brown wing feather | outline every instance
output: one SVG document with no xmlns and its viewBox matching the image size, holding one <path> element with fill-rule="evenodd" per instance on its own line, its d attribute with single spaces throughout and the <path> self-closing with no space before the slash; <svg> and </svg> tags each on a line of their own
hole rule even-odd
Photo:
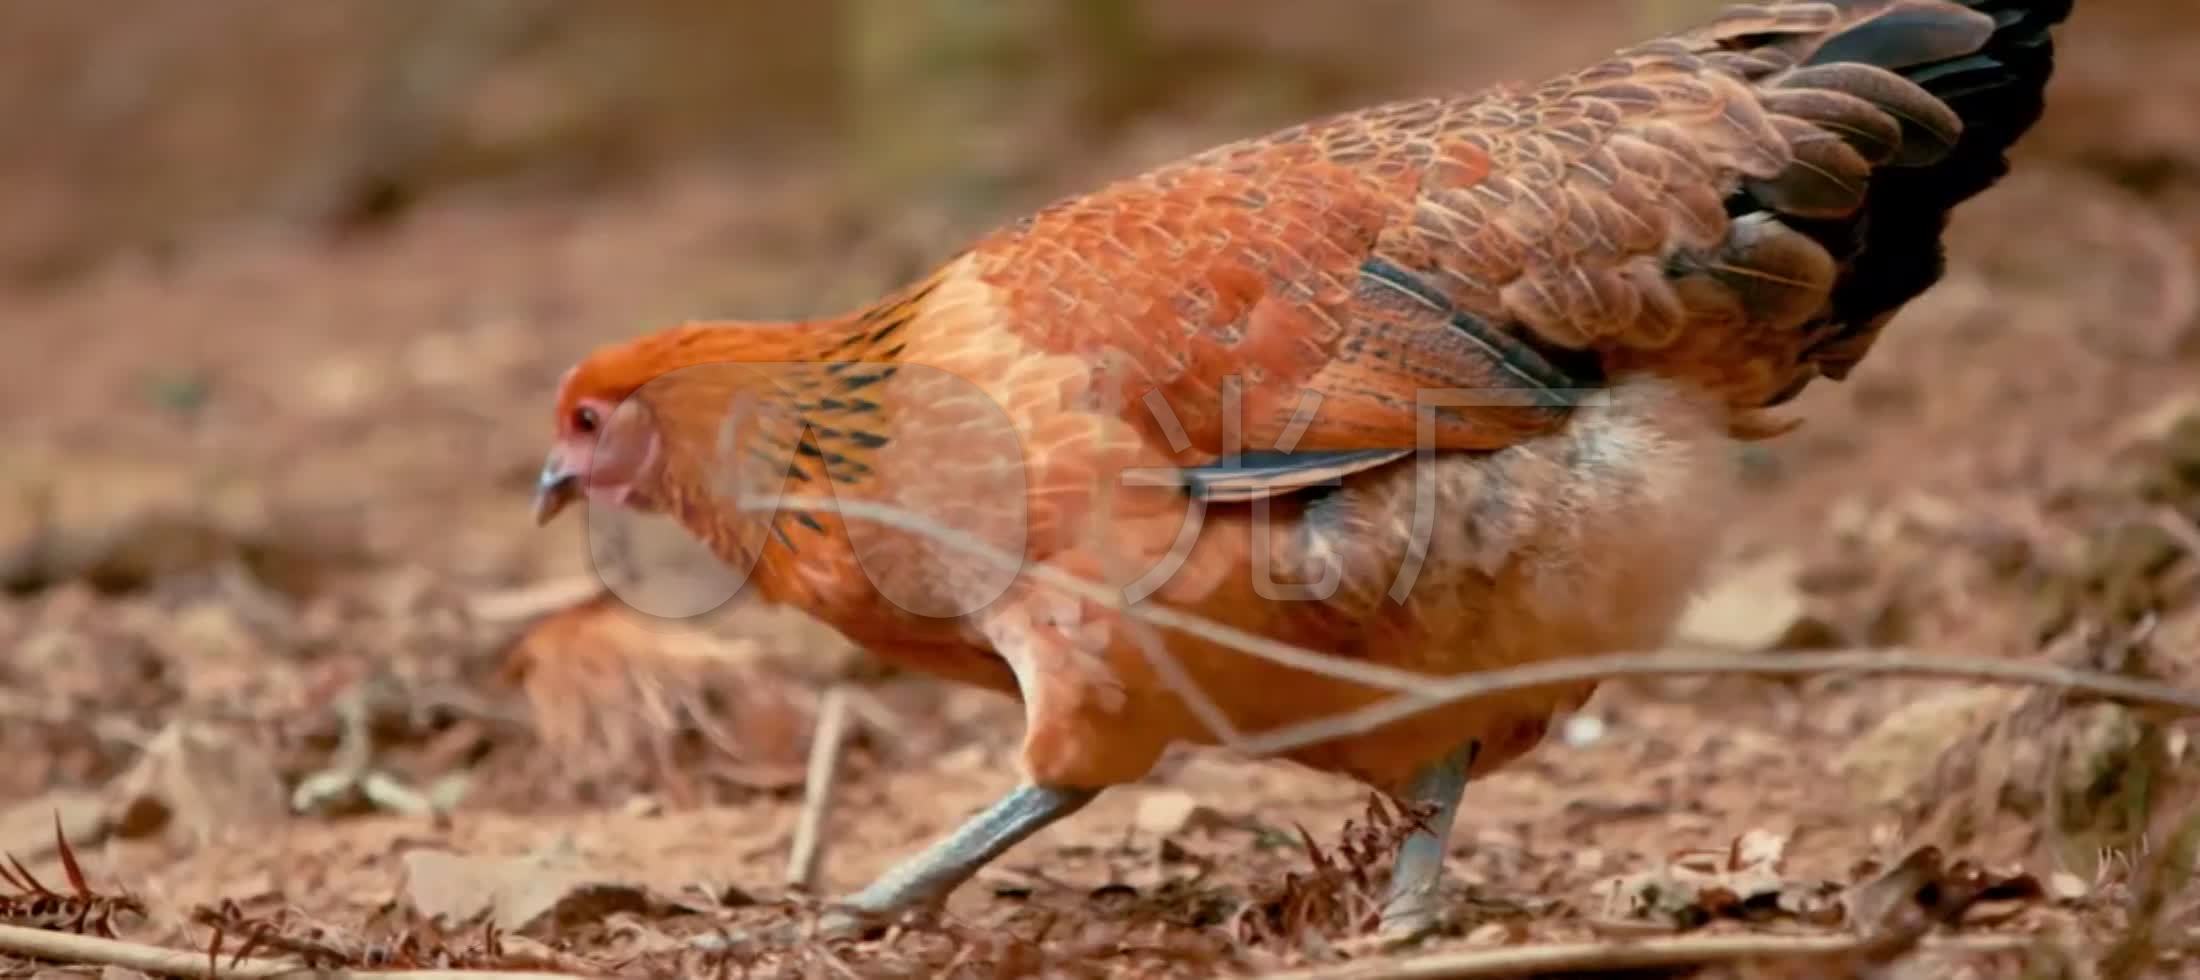
<svg viewBox="0 0 2200 980">
<path fill-rule="evenodd" d="M 1535 393 L 1567 385 L 1569 380 L 1527 349 L 1493 330 L 1455 328 L 1443 303 L 1364 276 L 1360 270 L 1409 189 L 1417 168 L 1347 165 L 1326 148 L 1284 137 L 1248 158 L 1175 167 L 1055 206 L 980 247 L 981 272 L 1028 343 L 1052 352 L 1078 353 L 1109 371 L 1128 418 L 1191 463 L 1234 450 L 1411 448 L 1417 439 L 1416 389 L 1443 386 Z M 1551 398 L 1522 395 L 1486 410 L 1451 413 L 1438 421 L 1434 437 L 1443 448 L 1494 449 L 1559 423 L 1564 411 Z"/>
<path fill-rule="evenodd" d="M 1871 50 L 1875 63 L 1897 67 L 1972 52 L 1992 34 L 1993 18 L 1942 0 L 1834 0 L 1738 5 L 1699 29 L 1638 46 L 1539 86 L 1379 106 L 1226 146 L 1049 208 L 979 245 L 978 270 L 1026 341 L 1045 351 L 1080 353 L 1112 367 L 1124 415 L 1190 466 L 1231 451 L 1388 449 L 1416 445 L 1426 389 L 1481 389 L 1485 404 L 1438 412 L 1431 435 L 1435 449 L 1493 450 L 1561 424 L 1566 390 L 1611 371 L 1655 370 L 1704 384 L 1745 413 L 1795 385 L 1841 269 L 1820 243 L 1782 221 L 1731 219 L 1726 204 L 1738 191 L 1785 218 L 1829 220 L 1857 211 L 1876 165 L 1928 162 L 1954 144 L 1962 126 L 1953 112 L 1918 85 L 1880 66 L 1826 62 L 1843 47 Z M 1233 377 L 1243 393 L 1239 439 L 1230 441 L 1223 390 Z M 1311 422 L 1299 420 L 1308 398 L 1320 399 Z"/>
</svg>

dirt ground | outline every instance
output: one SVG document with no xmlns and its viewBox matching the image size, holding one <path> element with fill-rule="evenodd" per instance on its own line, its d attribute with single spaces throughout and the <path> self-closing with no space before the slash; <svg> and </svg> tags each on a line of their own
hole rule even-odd
<svg viewBox="0 0 2200 980">
<path fill-rule="evenodd" d="M 563 588 L 590 568 L 577 524 L 534 529 L 525 510 L 557 375 L 589 346 L 676 318 L 816 314 L 884 288 L 984 226 L 1055 195 L 1249 129 L 1241 117 L 1163 111 L 978 209 L 849 199 L 819 161 L 709 154 L 582 190 L 437 194 L 375 233 L 336 236 L 241 224 L 182 249 L 116 250 L 73 277 L 0 289 L 0 413 L 0 651 L 0 847 L 45 885 L 63 888 L 56 819 L 121 939 L 204 954 L 209 944 L 324 964 L 500 966 L 639 975 L 1203 975 L 1317 968 L 1543 942 L 1686 934 L 1808 935 L 1940 915 L 1932 942 L 1899 955 L 1901 976 L 2200 976 L 2200 890 L 2185 889 L 2200 808 L 2192 723 L 2044 691 L 1864 677 L 1615 681 L 1525 760 L 1470 787 L 1448 866 L 1456 916 L 1447 934 L 1404 953 L 1358 946 L 1374 842 L 1364 788 L 1280 764 L 1191 752 L 1016 849 L 952 902 L 947 921 L 872 944 L 740 948 L 720 959 L 682 950 L 682 937 L 803 915 L 785 880 L 821 692 L 847 690 L 853 716 L 818 880 L 825 894 L 859 885 L 1012 785 L 1019 713 L 1000 699 L 889 671 L 796 615 L 744 607 L 685 626 L 573 600 Z M 2179 62 L 2200 22 L 2172 6 L 2094 0 L 2068 26 L 2050 112 L 2008 182 L 1958 215 L 1946 281 L 1902 316 L 1853 381 L 1814 388 L 1796 407 L 1804 429 L 1746 452 L 1751 500 L 1732 519 L 1729 562 L 1675 645 L 1761 653 L 1886 649 L 2057 662 L 2200 687 L 2200 139 L 2189 124 L 2200 72 Z M 1551 68 L 1625 38 L 1629 22 L 1450 14 L 1476 54 L 1395 84 L 1464 84 Z M 0 975 L 131 975 L 10 955 L 0 943 Z M 0 925 L 50 925 L 49 908 L 0 884 Z M 1833 976 L 1854 965 L 1745 964 L 1741 976 Z"/>
</svg>

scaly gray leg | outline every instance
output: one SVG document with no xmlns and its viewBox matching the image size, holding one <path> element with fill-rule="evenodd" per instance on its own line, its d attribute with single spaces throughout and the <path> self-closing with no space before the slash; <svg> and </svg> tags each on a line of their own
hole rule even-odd
<svg viewBox="0 0 2200 980">
<path fill-rule="evenodd" d="M 1041 829 L 1085 807 L 1100 791 L 1024 784 L 1015 789 L 922 852 L 893 867 L 861 891 L 832 903 L 834 907 L 818 918 L 817 935 L 823 938 L 860 936 L 906 912 L 936 905 L 990 862 Z M 800 929 L 784 928 L 745 934 L 702 936 L 694 941 L 697 948 L 713 950 L 746 942 L 783 943 L 800 939 Z"/>
<path fill-rule="evenodd" d="M 1439 897 L 1445 854 L 1471 767 L 1479 749 L 1479 742 L 1471 741 L 1415 773 L 1402 795 L 1405 802 L 1416 805 L 1433 804 L 1438 810 L 1425 821 L 1425 829 L 1415 831 L 1403 841 L 1394 860 L 1391 881 L 1381 921 L 1381 934 L 1395 938 L 1415 938 L 1441 925 Z"/>
<path fill-rule="evenodd" d="M 922 852 L 890 869 L 867 887 L 836 904 L 847 906 L 867 918 L 888 918 L 913 909 L 937 904 L 991 861 L 1036 832 L 1081 809 L 1098 795 L 1099 790 L 1069 789 L 1028 784 L 1020 786 Z"/>
</svg>

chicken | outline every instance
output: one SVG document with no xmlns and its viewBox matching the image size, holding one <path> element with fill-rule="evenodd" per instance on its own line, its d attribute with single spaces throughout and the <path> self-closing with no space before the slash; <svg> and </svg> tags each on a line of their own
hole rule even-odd
<svg viewBox="0 0 2200 980">
<path fill-rule="evenodd" d="M 1020 788 L 846 900 L 831 929 L 860 929 L 937 903 L 1008 847 L 1150 769 L 1173 743 L 1208 744 L 1361 708 L 1393 692 L 1247 654 L 1225 634 L 1156 622 L 1155 608 L 1394 673 L 1428 677 L 1658 645 L 1677 620 L 1716 541 L 1731 441 L 1774 437 L 1794 425 L 1774 412 L 1816 378 L 1847 377 L 1888 321 L 1941 276 L 1948 215 L 2008 171 L 2007 152 L 2038 119 L 2067 0 L 1791 0 L 1734 6 L 1701 25 L 1538 84 L 1380 105 L 1223 146 L 1053 205 L 999 230 L 869 308 L 806 323 L 690 322 L 597 349 L 562 379 L 535 514 L 545 523 L 574 501 L 670 516 L 713 550 L 765 601 L 797 605 L 887 660 L 1019 698 L 1025 714 Z M 1381 924 L 1411 933 L 1436 922 L 1443 855 L 1467 780 L 1516 759 L 1594 688 L 1579 682 L 1457 703 L 1283 753 L 1300 764 L 1352 777 L 1435 813 L 1396 855 Z"/>
</svg>

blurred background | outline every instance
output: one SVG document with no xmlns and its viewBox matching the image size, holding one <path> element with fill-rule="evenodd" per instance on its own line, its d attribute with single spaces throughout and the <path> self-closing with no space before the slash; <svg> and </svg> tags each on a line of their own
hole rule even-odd
<svg viewBox="0 0 2200 980">
<path fill-rule="evenodd" d="M 540 586 L 586 570 L 576 528 L 532 529 L 524 511 L 558 374 L 590 346 L 682 318 L 822 315 L 864 301 L 1024 210 L 1180 154 L 1365 102 L 1537 77 L 1711 10 L 1703 0 L 645 0 L 0 1 L 0 585 L 0 750 L 31 762 L 0 767 L 0 849 L 50 862 L 48 815 L 61 808 L 84 846 L 106 843 L 108 873 L 174 899 L 316 894 L 330 913 L 389 895 L 396 836 L 420 813 L 603 813 L 643 798 L 705 821 L 647 846 L 691 860 L 736 837 L 767 853 L 791 815 L 817 689 L 853 677 L 904 719 L 901 784 L 855 762 L 867 794 L 931 793 L 945 813 L 1008 779 L 1015 712 L 895 679 L 796 617 L 756 615 L 692 638 L 617 620 L 569 619 L 526 629 L 562 593 Z M 2063 32 L 2048 120 L 2020 147 L 2017 177 L 1959 215 L 1950 280 L 1905 316 L 1854 383 L 1811 392 L 1806 430 L 1750 456 L 1761 505 L 1737 522 L 1738 599 L 1705 628 L 1749 647 L 1953 642 L 1972 652 L 2033 653 L 2080 621 L 2186 628 L 2200 546 L 2160 520 L 2114 556 L 2085 551 L 2100 523 L 2199 511 L 2200 445 L 2192 257 L 2200 220 L 2200 9 L 2187 0 L 2084 0 Z M 1354 792 L 1286 781 L 1251 790 L 1333 826 Z M 853 884 L 924 833 L 883 825 L 828 877 Z M 1558 786 L 1639 777 L 1641 762 L 1585 753 L 1542 774 Z M 536 832 L 483 817 L 444 838 L 452 846 L 524 851 Z M 204 846 L 238 824 L 280 827 L 288 859 Z M 671 650 L 677 683 L 623 681 L 617 653 Z M 1768 807 L 1810 812 L 1808 774 L 1756 786 Z M 1823 737 L 1846 739 L 1907 700 L 1880 692 Z M 1549 816 L 1525 784 L 1481 803 L 1532 822 Z M 612 831 L 608 861 L 635 868 L 664 856 Z M 1802 739 L 1794 703 L 1771 699 L 1765 729 Z M 1676 834 L 1715 837 L 1734 828 L 1715 806 Z M 588 703 L 615 690 L 642 698 L 635 712 Z"/>
</svg>

